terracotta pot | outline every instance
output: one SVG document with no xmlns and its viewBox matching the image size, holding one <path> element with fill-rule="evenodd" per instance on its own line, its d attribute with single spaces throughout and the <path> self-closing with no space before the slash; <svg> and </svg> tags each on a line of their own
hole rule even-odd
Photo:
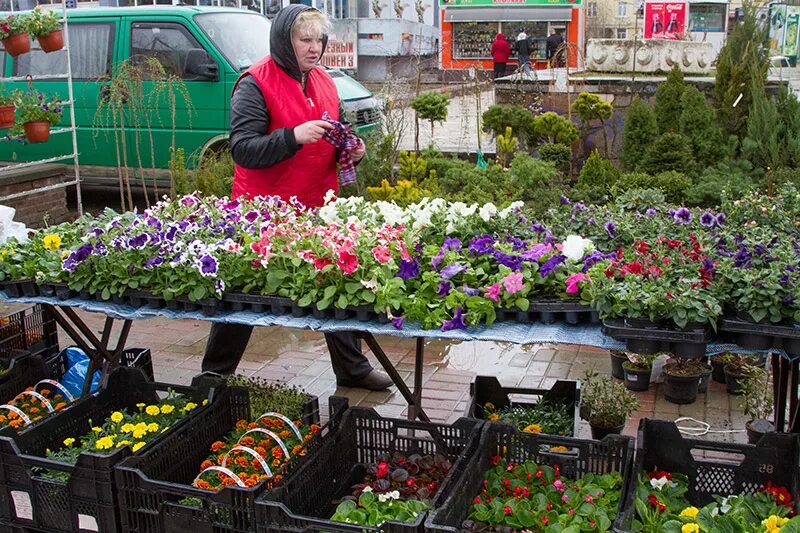
<svg viewBox="0 0 800 533">
<path fill-rule="evenodd" d="M 48 141 L 50 134 L 50 123 L 46 121 L 38 121 L 34 122 L 28 122 L 23 125 L 26 139 L 31 143 L 42 143 Z"/>
<path fill-rule="evenodd" d="M 15 104 L 11 104 L 7 105 L 0 106 L 0 129 L 10 128 L 14 126 L 15 122 Z"/>
<path fill-rule="evenodd" d="M 27 32 L 16 34 L 2 40 L 2 43 L 7 53 L 13 57 L 29 52 L 31 44 L 29 36 Z"/>
<path fill-rule="evenodd" d="M 54 31 L 47 35 L 39 36 L 38 39 L 41 49 L 46 53 L 57 51 L 63 48 L 63 41 L 62 30 L 59 29 Z"/>
</svg>

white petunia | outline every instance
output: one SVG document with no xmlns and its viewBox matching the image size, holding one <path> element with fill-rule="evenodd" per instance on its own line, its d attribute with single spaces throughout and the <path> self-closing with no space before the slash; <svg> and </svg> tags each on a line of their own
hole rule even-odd
<svg viewBox="0 0 800 533">
<path fill-rule="evenodd" d="M 366 493 L 369 492 L 373 492 L 373 490 L 371 486 L 367 485 L 362 490 L 362 492 Z"/>
<path fill-rule="evenodd" d="M 333 201 L 336 197 L 336 193 L 333 189 L 329 189 L 326 193 L 323 199 L 323 204 L 326 205 Z"/>
<path fill-rule="evenodd" d="M 660 491 L 669 483 L 669 481 L 666 476 L 659 478 L 654 478 L 650 479 L 650 483 L 653 488 Z"/>
<path fill-rule="evenodd" d="M 575 235 L 569 235 L 562 244 L 562 254 L 572 261 L 580 261 L 587 251 L 591 251 L 594 250 L 594 246 L 591 240 Z"/>
<path fill-rule="evenodd" d="M 488 203 L 484 205 L 479 209 L 479 215 L 481 219 L 487 222 L 494 216 L 496 215 L 498 211 L 496 207 L 493 203 Z"/>
</svg>

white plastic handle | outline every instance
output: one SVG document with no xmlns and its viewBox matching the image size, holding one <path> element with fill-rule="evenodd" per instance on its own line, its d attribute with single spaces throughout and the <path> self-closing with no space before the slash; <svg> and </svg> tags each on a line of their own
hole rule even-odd
<svg viewBox="0 0 800 533">
<path fill-rule="evenodd" d="M 38 389 L 39 386 L 43 384 L 47 384 L 55 387 L 59 389 L 59 390 L 70 403 L 75 401 L 75 399 L 67 389 L 57 381 L 50 379 L 43 379 L 34 386 L 34 390 Z"/>
<path fill-rule="evenodd" d="M 0 409 L 6 409 L 17 414 L 25 423 L 25 426 L 30 425 L 31 421 L 23 411 L 14 406 L 8 404 L 0 405 Z"/>
<path fill-rule="evenodd" d="M 235 451 L 243 451 L 249 454 L 257 460 L 265 472 L 267 476 L 272 477 L 272 473 L 268 466 L 264 460 L 256 451 L 251 448 L 245 446 L 237 445 L 227 452 L 223 458 L 221 466 L 226 468 L 227 461 L 230 454 Z"/>
<path fill-rule="evenodd" d="M 287 423 L 293 431 L 298 439 L 302 444 L 303 440 L 303 436 L 292 421 L 287 417 L 279 413 L 275 412 L 266 412 L 258 417 L 257 421 L 260 421 L 264 418 L 270 417 L 279 419 Z"/>
<path fill-rule="evenodd" d="M 230 470 L 227 468 L 219 466 L 210 466 L 205 469 L 196 476 L 191 485 L 196 487 L 197 482 L 207 471 L 216 471 L 221 472 L 233 479 L 239 487 L 243 488 L 247 487 L 246 486 L 243 481 Z"/>
<path fill-rule="evenodd" d="M 34 391 L 23 391 L 16 396 L 12 401 L 16 401 L 22 396 L 28 395 L 32 396 L 41 402 L 45 405 L 49 413 L 53 413 L 54 409 L 50 403 L 45 397 L 38 393 Z"/>
<path fill-rule="evenodd" d="M 273 439 L 281 448 L 286 458 L 290 458 L 289 452 L 285 445 L 279 437 L 273 432 L 269 430 L 262 428 L 255 428 L 250 430 L 249 430 L 242 435 L 237 442 L 237 445 L 240 444 L 241 440 L 247 435 L 254 432 L 263 433 L 267 435 Z"/>
</svg>

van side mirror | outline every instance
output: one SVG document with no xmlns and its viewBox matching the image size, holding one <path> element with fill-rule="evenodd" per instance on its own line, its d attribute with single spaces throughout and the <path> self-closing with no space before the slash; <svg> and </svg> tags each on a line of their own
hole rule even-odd
<svg viewBox="0 0 800 533">
<path fill-rule="evenodd" d="M 219 67 L 207 52 L 207 51 L 201 48 L 195 48 L 188 51 L 186 56 L 184 72 L 188 75 L 193 75 L 203 80 L 216 81 L 219 79 Z"/>
</svg>

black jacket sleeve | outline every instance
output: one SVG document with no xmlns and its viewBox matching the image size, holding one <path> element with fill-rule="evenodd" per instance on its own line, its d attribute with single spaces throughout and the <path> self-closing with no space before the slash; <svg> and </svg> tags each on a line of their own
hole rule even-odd
<svg viewBox="0 0 800 533">
<path fill-rule="evenodd" d="M 246 168 L 262 168 L 274 165 L 295 155 L 301 147 L 296 142 L 292 128 L 283 128 L 270 133 L 266 133 L 269 123 L 269 115 L 264 98 L 256 81 L 248 75 L 240 81 L 232 97 L 230 109 L 230 142 L 233 160 L 239 165 Z"/>
</svg>

